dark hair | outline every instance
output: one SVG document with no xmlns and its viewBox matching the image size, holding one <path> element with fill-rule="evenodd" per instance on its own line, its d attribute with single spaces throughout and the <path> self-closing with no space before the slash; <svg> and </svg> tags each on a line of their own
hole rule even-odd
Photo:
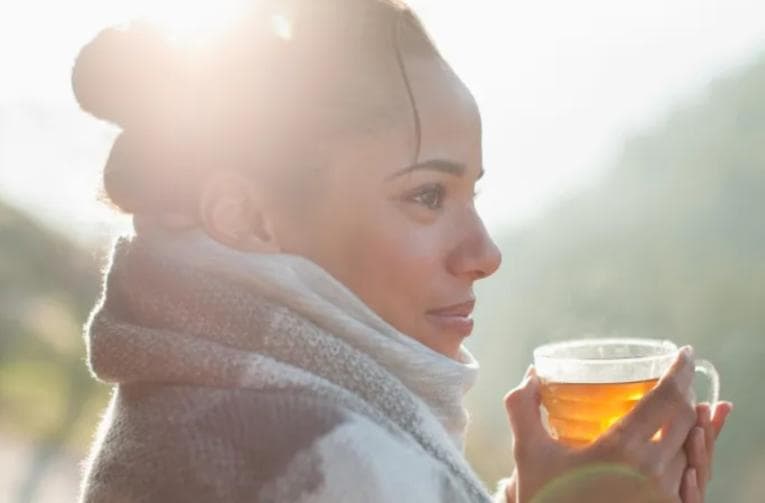
<svg viewBox="0 0 765 503">
<path fill-rule="evenodd" d="M 113 145 L 104 172 L 104 190 L 110 202 L 126 213 L 195 212 L 197 188 L 206 171 L 215 167 L 248 170 L 289 170 L 311 156 L 310 148 L 323 138 L 351 131 L 368 131 L 401 118 L 401 108 L 391 105 L 399 102 L 408 108 L 406 118 L 412 117 L 419 143 L 419 121 L 401 55 L 403 50 L 433 57 L 439 55 L 415 15 L 406 6 L 391 0 L 261 0 L 232 26 L 203 45 L 194 46 L 175 43 L 154 24 L 139 20 L 123 28 L 107 28 L 81 50 L 72 73 L 73 90 L 82 108 L 97 117 L 117 124 L 122 130 Z M 274 15 L 282 15 L 292 23 L 293 37 L 287 40 L 280 38 L 271 25 Z"/>
</svg>

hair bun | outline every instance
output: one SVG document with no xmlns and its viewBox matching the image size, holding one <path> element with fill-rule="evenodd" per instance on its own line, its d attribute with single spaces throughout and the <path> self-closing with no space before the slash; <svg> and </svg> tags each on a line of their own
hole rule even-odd
<svg viewBox="0 0 765 503">
<path fill-rule="evenodd" d="M 171 106 L 172 97 L 177 93 L 180 82 L 179 66 L 182 62 L 171 42 L 154 26 L 146 22 L 133 22 L 125 28 L 109 28 L 102 31 L 79 52 L 72 73 L 72 87 L 77 100 L 83 109 L 97 117 L 114 123 L 124 128 L 130 125 L 147 123 Z"/>
</svg>

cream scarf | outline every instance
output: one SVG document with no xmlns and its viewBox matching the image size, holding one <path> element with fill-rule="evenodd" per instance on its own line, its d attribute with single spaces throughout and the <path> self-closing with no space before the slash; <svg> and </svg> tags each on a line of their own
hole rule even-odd
<svg viewBox="0 0 765 503">
<path fill-rule="evenodd" d="M 221 245 L 197 229 L 172 230 L 156 227 L 142 228 L 134 237 L 121 237 L 116 241 L 102 296 L 88 323 L 88 346 L 91 369 L 101 380 L 112 383 L 149 382 L 177 382 L 259 389 L 301 387 L 336 400 L 370 417 L 395 434 L 408 436 L 433 457 L 444 463 L 478 501 L 491 498 L 462 455 L 468 417 L 462 398 L 476 380 L 479 364 L 465 347 L 461 347 L 457 361 L 436 352 L 393 328 L 368 308 L 356 295 L 311 261 L 293 255 L 243 253 Z"/>
</svg>

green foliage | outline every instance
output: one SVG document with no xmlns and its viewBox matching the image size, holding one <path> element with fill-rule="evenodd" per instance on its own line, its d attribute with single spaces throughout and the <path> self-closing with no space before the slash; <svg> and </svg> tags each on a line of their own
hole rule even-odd
<svg viewBox="0 0 765 503">
<path fill-rule="evenodd" d="M 551 340 L 588 336 L 617 335 L 668 338 L 680 344 L 692 343 L 700 356 L 712 360 L 721 373 L 722 395 L 737 406 L 720 441 L 709 501 L 760 501 L 765 488 L 760 476 L 765 460 L 765 404 L 760 398 L 765 377 L 765 127 L 765 58 L 750 67 L 712 86 L 704 98 L 677 110 L 654 130 L 629 140 L 607 176 L 596 186 L 572 198 L 534 224 L 501 242 L 507 265 L 479 291 L 478 332 L 468 344 L 483 365 L 481 379 L 469 398 L 474 412 L 467 455 L 488 482 L 509 473 L 511 443 L 501 397 L 518 382 L 530 360 L 532 347 Z"/>
<path fill-rule="evenodd" d="M 84 342 L 82 338 L 82 326 L 97 296 L 99 285 L 99 259 L 77 248 L 66 239 L 39 225 L 29 218 L 7 206 L 0 205 L 0 275 L 3 284 L 0 293 L 0 427 L 44 442 L 65 443 L 69 441 L 71 426 L 79 417 L 82 403 L 90 396 L 105 397 L 105 390 L 91 378 L 84 363 Z"/>
</svg>

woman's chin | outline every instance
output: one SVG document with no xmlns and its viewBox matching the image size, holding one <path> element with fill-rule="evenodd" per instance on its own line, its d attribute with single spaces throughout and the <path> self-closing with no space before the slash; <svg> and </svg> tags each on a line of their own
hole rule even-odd
<svg viewBox="0 0 765 503">
<path fill-rule="evenodd" d="M 442 320 L 438 319 L 434 320 L 431 318 L 442 318 L 429 315 L 427 314 L 429 329 L 426 337 L 419 339 L 423 344 L 429 347 L 433 350 L 457 361 L 462 342 L 472 333 L 473 320 L 469 318 L 466 320 Z"/>
</svg>

